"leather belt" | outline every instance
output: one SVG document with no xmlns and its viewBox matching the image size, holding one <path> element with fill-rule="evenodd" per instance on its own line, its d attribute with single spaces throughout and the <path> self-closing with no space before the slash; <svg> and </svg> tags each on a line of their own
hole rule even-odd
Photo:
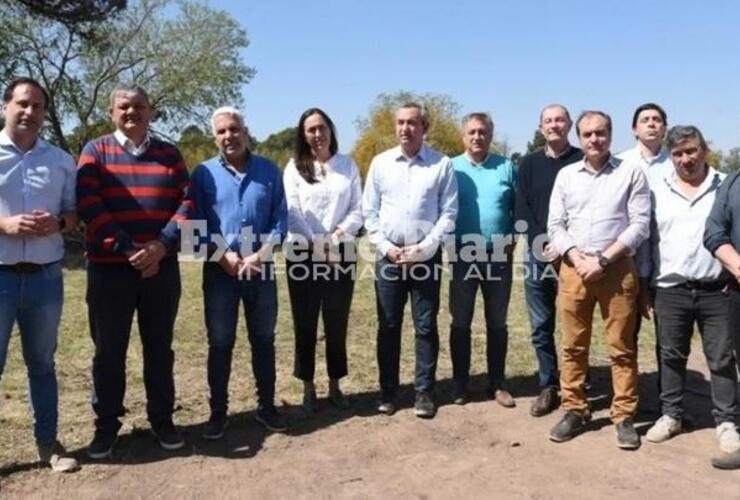
<svg viewBox="0 0 740 500">
<path fill-rule="evenodd" d="M 0 264 L 0 271 L 7 271 L 14 272 L 18 274 L 32 274 L 41 271 L 51 264 L 43 264 L 24 262 L 13 264 Z"/>
<path fill-rule="evenodd" d="M 688 280 L 676 286 L 691 290 L 714 291 L 721 290 L 728 284 L 727 280 L 704 281 L 698 280 Z"/>
</svg>

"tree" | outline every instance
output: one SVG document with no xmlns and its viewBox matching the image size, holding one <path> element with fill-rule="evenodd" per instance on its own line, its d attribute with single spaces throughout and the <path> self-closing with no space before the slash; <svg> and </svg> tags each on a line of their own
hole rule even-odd
<svg viewBox="0 0 740 500">
<path fill-rule="evenodd" d="M 121 81 L 135 82 L 146 88 L 158 112 L 154 126 L 165 136 L 174 136 L 183 123 L 197 123 L 204 127 L 212 109 L 223 104 L 241 105 L 241 85 L 249 82 L 255 73 L 254 69 L 245 65 L 238 52 L 249 45 L 247 35 L 235 19 L 225 12 L 213 9 L 196 0 L 138 0 L 114 19 L 97 28 L 95 43 L 62 23 L 41 18 L 29 18 L 17 3 L 0 4 L 0 12 L 4 21 L 4 49 L 6 57 L 0 59 L 0 83 L 5 83 L 12 75 L 25 74 L 38 79 L 50 93 L 50 105 L 48 110 L 49 134 L 60 147 L 74 153 L 65 136 L 65 129 L 76 128 L 77 144 L 83 144 L 93 136 L 92 126 L 106 119 L 107 97 L 114 86 Z"/>
<path fill-rule="evenodd" d="M 723 157 L 723 158 L 720 170 L 727 173 L 731 173 L 740 170 L 740 147 L 737 147 L 730 149 L 727 155 Z"/>
<path fill-rule="evenodd" d="M 421 95 L 405 91 L 401 91 L 391 94 L 385 93 L 379 95 L 373 105 L 367 118 L 359 118 L 356 122 L 359 132 L 359 136 L 352 152 L 354 158 L 363 177 L 367 172 L 370 162 L 375 155 L 398 144 L 395 135 L 394 111 L 397 106 L 407 102 L 415 102 L 425 105 L 430 117 L 430 128 L 427 134 L 426 140 L 431 146 L 449 156 L 454 156 L 462 153 L 464 149 L 460 136 L 458 115 L 460 106 L 447 95 L 426 94 Z"/>
<path fill-rule="evenodd" d="M 26 10 L 28 14 L 45 18 L 49 20 L 58 22 L 66 26 L 70 31 L 74 31 L 85 37 L 93 37 L 98 23 L 103 22 L 126 8 L 127 0 L 13 0 Z"/>
<path fill-rule="evenodd" d="M 283 168 L 294 154 L 296 127 L 288 127 L 267 137 L 262 143 L 253 144 L 253 149 L 255 153 L 269 158 L 281 168 Z"/>
<path fill-rule="evenodd" d="M 191 125 L 183 131 L 177 144 L 177 146 L 183 157 L 187 166 L 191 170 L 197 165 L 218 154 L 218 149 L 211 134 L 195 125 Z"/>
<path fill-rule="evenodd" d="M 544 136 L 538 128 L 535 132 L 532 141 L 527 143 L 527 154 L 533 153 L 545 147 L 546 141 Z"/>
</svg>

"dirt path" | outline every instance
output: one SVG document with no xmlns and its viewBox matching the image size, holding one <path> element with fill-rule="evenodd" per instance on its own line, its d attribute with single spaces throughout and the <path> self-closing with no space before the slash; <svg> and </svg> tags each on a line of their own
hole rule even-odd
<svg viewBox="0 0 740 500">
<path fill-rule="evenodd" d="M 566 444 L 553 444 L 546 438 L 559 413 L 535 420 L 528 415 L 530 397 L 520 397 L 516 409 L 506 410 L 489 401 L 475 401 L 463 407 L 444 405 L 432 421 L 419 421 L 408 406 L 389 418 L 373 414 L 373 394 L 355 396 L 355 411 L 340 413 L 325 407 L 318 416 L 308 417 L 297 408 L 287 409 L 292 426 L 291 435 L 264 434 L 249 414 L 236 415 L 224 441 L 212 445 L 199 438 L 199 426 L 185 428 L 189 445 L 183 453 L 173 456 L 159 451 L 145 431 L 130 433 L 120 440 L 114 462 L 87 465 L 75 475 L 58 476 L 39 470 L 17 472 L 2 480 L 2 498 L 222 498 L 494 498 L 740 498 L 740 472 L 713 471 L 708 462 L 716 450 L 714 432 L 708 410 L 708 388 L 699 359 L 693 359 L 687 402 L 695 429 L 661 445 L 646 443 L 636 453 L 617 450 L 613 428 L 608 421 L 607 395 L 608 380 L 606 368 L 596 368 L 593 430 Z M 656 416 L 649 408 L 656 403 L 648 398 L 639 417 L 645 427 Z M 641 394 L 654 394 L 655 377 L 651 374 L 641 377 Z M 532 387 L 520 386 L 518 393 L 534 392 Z M 410 405 L 411 393 L 407 388 L 405 398 Z"/>
</svg>

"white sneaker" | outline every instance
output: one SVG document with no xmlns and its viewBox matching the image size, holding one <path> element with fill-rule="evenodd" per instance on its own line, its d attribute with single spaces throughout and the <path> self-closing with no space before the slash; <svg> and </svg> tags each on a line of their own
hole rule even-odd
<svg viewBox="0 0 740 500">
<path fill-rule="evenodd" d="M 740 437 L 737 428 L 733 422 L 722 422 L 716 429 L 717 436 L 718 438 L 720 451 L 727 453 L 733 453 L 740 450 Z"/>
<path fill-rule="evenodd" d="M 657 443 L 663 442 L 673 437 L 681 432 L 682 428 L 682 421 L 667 415 L 662 415 L 648 431 L 645 438 L 650 442 Z"/>
</svg>

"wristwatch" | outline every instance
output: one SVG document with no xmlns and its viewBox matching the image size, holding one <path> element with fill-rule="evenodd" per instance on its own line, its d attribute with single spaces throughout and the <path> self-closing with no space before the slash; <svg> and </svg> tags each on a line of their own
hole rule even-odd
<svg viewBox="0 0 740 500">
<path fill-rule="evenodd" d="M 609 259 L 600 253 L 598 255 L 598 263 L 601 268 L 605 270 L 608 267 L 610 263 Z"/>
<path fill-rule="evenodd" d="M 58 216 L 57 221 L 60 234 L 66 228 L 67 224 L 66 218 L 62 216 Z"/>
</svg>

